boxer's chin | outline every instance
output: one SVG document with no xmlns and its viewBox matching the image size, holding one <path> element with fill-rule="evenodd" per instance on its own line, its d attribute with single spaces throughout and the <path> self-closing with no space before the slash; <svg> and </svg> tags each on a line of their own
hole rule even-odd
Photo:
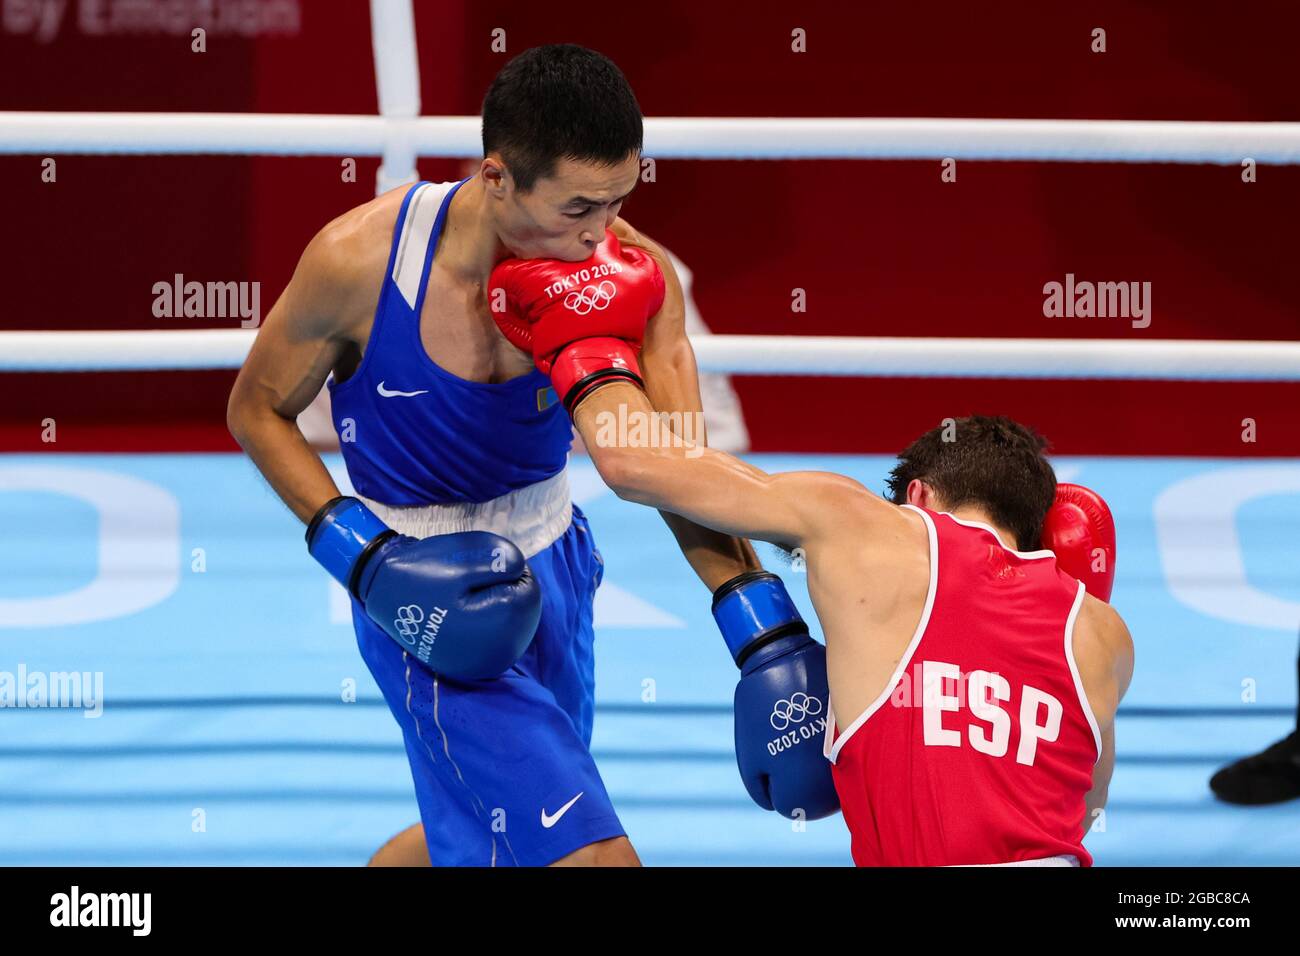
<svg viewBox="0 0 1300 956">
<path fill-rule="evenodd" d="M 593 250 L 588 248 L 580 242 L 566 244 L 562 252 L 555 253 L 550 257 L 564 261 L 573 262 L 581 262 L 586 260 L 592 256 Z"/>
<path fill-rule="evenodd" d="M 575 247 L 572 242 L 556 243 L 535 242 L 521 244 L 519 248 L 515 248 L 507 242 L 507 246 L 517 259 L 544 259 L 571 262 L 581 262 L 591 257 L 591 252 L 580 243 Z"/>
</svg>

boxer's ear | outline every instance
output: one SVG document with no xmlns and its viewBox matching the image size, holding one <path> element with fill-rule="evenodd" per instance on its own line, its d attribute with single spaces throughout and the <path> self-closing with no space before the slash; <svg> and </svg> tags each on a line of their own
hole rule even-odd
<svg viewBox="0 0 1300 956">
<path fill-rule="evenodd" d="M 481 162 L 479 170 L 484 181 L 495 195 L 504 193 L 507 179 L 504 164 L 498 155 L 494 153 L 484 158 Z"/>
<path fill-rule="evenodd" d="M 908 485 L 906 493 L 906 502 L 914 506 L 932 510 L 936 510 L 936 499 L 933 489 L 920 479 L 912 479 Z"/>
</svg>

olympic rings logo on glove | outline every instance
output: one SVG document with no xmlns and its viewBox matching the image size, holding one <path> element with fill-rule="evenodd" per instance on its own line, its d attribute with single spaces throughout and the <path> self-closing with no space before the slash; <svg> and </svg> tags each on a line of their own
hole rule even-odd
<svg viewBox="0 0 1300 956">
<path fill-rule="evenodd" d="M 422 609 L 415 605 L 407 605 L 398 609 L 394 624 L 396 629 L 407 643 L 413 645 L 420 629 L 420 624 L 424 621 L 425 615 Z"/>
<path fill-rule="evenodd" d="M 783 731 L 793 724 L 801 723 L 806 717 L 820 714 L 822 710 L 822 701 L 801 691 L 792 695 L 790 699 L 782 699 L 775 702 L 772 715 L 769 719 L 771 726 L 778 731 Z"/>
<path fill-rule="evenodd" d="M 617 291 L 617 287 L 610 281 L 606 280 L 596 285 L 588 285 L 578 291 L 569 293 L 564 300 L 564 306 L 579 315 L 585 315 L 594 310 L 603 310 L 610 305 Z"/>
</svg>

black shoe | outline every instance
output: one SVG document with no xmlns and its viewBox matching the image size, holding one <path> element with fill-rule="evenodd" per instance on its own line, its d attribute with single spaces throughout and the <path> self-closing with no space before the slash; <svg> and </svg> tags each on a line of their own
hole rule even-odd
<svg viewBox="0 0 1300 956">
<path fill-rule="evenodd" d="M 1229 803 L 1245 805 L 1262 805 L 1283 802 L 1300 797 L 1300 732 L 1295 732 L 1260 753 L 1239 760 L 1221 769 L 1212 776 L 1208 784 L 1217 797 Z"/>
</svg>

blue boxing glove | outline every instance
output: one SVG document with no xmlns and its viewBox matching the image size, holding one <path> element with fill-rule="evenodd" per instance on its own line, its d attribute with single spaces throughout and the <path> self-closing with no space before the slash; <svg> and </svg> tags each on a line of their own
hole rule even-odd
<svg viewBox="0 0 1300 956">
<path fill-rule="evenodd" d="M 491 532 L 471 531 L 417 539 L 394 532 L 357 498 L 340 496 L 324 504 L 311 521 L 306 532 L 309 553 L 362 604 L 368 616 L 400 646 L 434 671 L 459 680 L 496 678 L 519 660 L 531 641 L 541 618 L 541 591 L 519 548 L 510 541 Z"/>
<path fill-rule="evenodd" d="M 736 755 L 740 774 L 752 799 L 764 809 L 774 809 L 787 818 L 819 819 L 840 809 L 829 762 L 823 755 L 822 741 L 828 716 L 829 694 L 825 648 L 813 639 L 779 577 L 763 570 L 741 574 L 722 585 L 714 594 L 713 614 L 742 675 L 734 697 Z"/>
</svg>

